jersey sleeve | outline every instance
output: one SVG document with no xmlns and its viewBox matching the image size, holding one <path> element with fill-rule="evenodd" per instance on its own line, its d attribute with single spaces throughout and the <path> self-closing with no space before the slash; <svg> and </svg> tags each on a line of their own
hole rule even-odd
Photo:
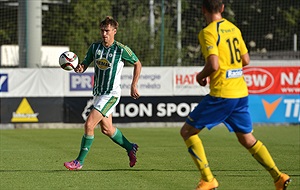
<svg viewBox="0 0 300 190">
<path fill-rule="evenodd" d="M 92 46 L 91 44 L 85 56 L 83 62 L 82 60 L 82 64 L 86 65 L 84 66 L 89 66 L 94 59 L 94 49 L 95 45 L 93 42 Z"/>
<path fill-rule="evenodd" d="M 206 60 L 208 56 L 213 54 L 218 56 L 219 54 L 218 48 L 217 45 L 217 40 L 214 34 L 208 31 L 208 30 L 202 29 L 198 36 L 201 48 L 202 53 L 205 59 Z"/>
<path fill-rule="evenodd" d="M 134 52 L 127 46 L 124 46 L 122 47 L 124 51 L 123 50 L 122 59 L 123 59 L 127 61 L 132 64 L 136 63 L 138 60 L 138 59 Z"/>
</svg>

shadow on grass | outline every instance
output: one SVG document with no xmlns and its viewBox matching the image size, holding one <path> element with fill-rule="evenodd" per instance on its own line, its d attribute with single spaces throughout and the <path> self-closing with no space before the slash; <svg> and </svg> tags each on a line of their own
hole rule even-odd
<svg viewBox="0 0 300 190">
<path fill-rule="evenodd" d="M 86 170 L 84 169 L 80 170 L 76 170 L 70 171 L 66 169 L 58 170 L 38 170 L 40 169 L 35 170 L 31 169 L 27 170 L 23 169 L 25 170 L 0 170 L 0 173 L 4 173 L 17 172 L 122 172 L 126 171 L 131 172 L 154 172 L 158 171 L 165 172 L 183 172 L 189 171 L 194 172 L 198 170 L 180 170 L 162 169 L 90 169 Z"/>
<path fill-rule="evenodd" d="M 196 172 L 199 170 L 193 169 L 139 169 L 131 168 L 133 169 L 127 168 L 122 168 L 118 169 L 89 169 L 85 170 L 85 169 L 80 170 L 76 170 L 70 171 L 66 169 L 58 170 L 49 170 L 43 169 L 45 170 L 39 169 L 35 169 L 37 170 L 32 169 L 26 170 L 27 169 L 21 170 L 0 170 L 0 173 L 4 173 L 21 172 L 44 172 L 48 173 L 59 172 L 122 172 L 126 171 L 127 172 Z M 238 172 L 238 174 L 233 174 L 227 173 L 226 175 L 230 176 L 231 175 L 244 175 L 241 173 L 246 172 L 256 172 L 259 170 L 214 170 L 215 173 L 221 172 Z M 291 176 L 300 176 L 300 172 L 298 175 L 299 170 L 289 170 L 289 173 L 298 173 L 296 174 L 288 174 Z"/>
</svg>

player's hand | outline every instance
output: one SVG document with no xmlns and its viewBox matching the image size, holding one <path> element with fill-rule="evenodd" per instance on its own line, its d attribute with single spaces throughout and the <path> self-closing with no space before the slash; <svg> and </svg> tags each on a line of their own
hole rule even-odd
<svg viewBox="0 0 300 190">
<path fill-rule="evenodd" d="M 204 78 L 203 79 L 199 81 L 199 84 L 202 86 L 206 86 L 207 82 L 207 80 L 208 79 Z"/>
<path fill-rule="evenodd" d="M 131 97 L 135 99 L 138 99 L 140 96 L 137 89 L 136 85 L 131 85 Z"/>
<path fill-rule="evenodd" d="M 76 68 L 73 70 L 77 73 L 83 73 L 84 71 L 84 65 L 82 64 L 78 64 Z"/>
<path fill-rule="evenodd" d="M 207 78 L 205 77 L 206 78 L 201 78 L 198 72 L 196 79 L 200 86 L 206 86 L 207 82 Z"/>
</svg>

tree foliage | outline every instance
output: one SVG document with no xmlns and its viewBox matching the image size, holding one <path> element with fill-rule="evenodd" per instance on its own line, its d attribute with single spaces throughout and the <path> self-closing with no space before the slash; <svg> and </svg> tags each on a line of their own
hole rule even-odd
<svg viewBox="0 0 300 190">
<path fill-rule="evenodd" d="M 157 66 L 161 64 L 161 57 L 163 49 L 163 63 L 167 66 L 177 65 L 177 58 L 183 59 L 181 65 L 196 65 L 203 64 L 198 39 L 198 33 L 205 25 L 201 10 L 201 1 L 187 0 L 181 0 L 182 4 L 181 20 L 182 28 L 181 34 L 177 30 L 177 0 L 165 0 L 162 6 L 162 0 L 154 0 L 155 30 L 154 36 L 150 33 L 149 14 L 150 16 L 149 0 L 116 0 L 112 1 L 100 0 L 83 0 L 59 1 L 50 1 L 43 3 L 49 7 L 42 12 L 42 41 L 43 45 L 60 45 L 69 46 L 71 50 L 77 53 L 82 60 L 88 48 L 91 43 L 100 40 L 99 22 L 108 15 L 111 15 L 118 20 L 120 26 L 116 36 L 116 40 L 130 47 L 137 55 L 144 65 Z M 300 0 L 257 0 L 253 1 L 241 0 L 226 0 L 223 16 L 238 26 L 241 30 L 247 45 L 250 52 L 290 51 L 293 50 L 293 35 L 298 34 L 298 51 L 300 43 Z M 0 45 L 5 44 L 18 44 L 17 21 L 17 14 L 18 8 L 15 6 L 10 6 L 4 1 L 0 1 Z M 178 53 L 177 44 L 178 39 L 181 39 L 182 49 Z M 165 27 L 162 31 L 162 25 Z"/>
<path fill-rule="evenodd" d="M 67 41 L 72 51 L 77 52 L 79 58 L 83 59 L 86 52 L 91 43 L 95 42 L 100 40 L 100 33 L 99 24 L 101 20 L 105 18 L 105 16 L 110 15 L 112 13 L 110 1 L 102 0 L 92 1 L 94 2 L 88 1 L 83 1 L 78 0 L 78 1 L 71 1 L 71 7 L 73 11 L 70 17 L 71 21 L 70 26 L 67 37 Z"/>
</svg>

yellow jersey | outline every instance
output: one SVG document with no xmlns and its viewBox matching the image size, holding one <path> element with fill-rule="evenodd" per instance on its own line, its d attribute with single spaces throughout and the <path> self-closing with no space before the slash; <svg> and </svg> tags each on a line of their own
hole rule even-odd
<svg viewBox="0 0 300 190">
<path fill-rule="evenodd" d="M 212 96 L 226 98 L 239 98 L 244 97 L 248 95 L 248 90 L 243 74 L 243 68 L 241 55 L 243 55 L 248 52 L 240 30 L 233 24 L 224 18 L 220 20 L 214 21 L 207 26 L 202 30 L 200 32 L 198 36 L 200 42 L 202 54 L 203 54 L 206 60 L 208 56 L 213 54 L 218 56 L 219 65 L 219 69 L 210 75 L 210 95 Z"/>
</svg>

